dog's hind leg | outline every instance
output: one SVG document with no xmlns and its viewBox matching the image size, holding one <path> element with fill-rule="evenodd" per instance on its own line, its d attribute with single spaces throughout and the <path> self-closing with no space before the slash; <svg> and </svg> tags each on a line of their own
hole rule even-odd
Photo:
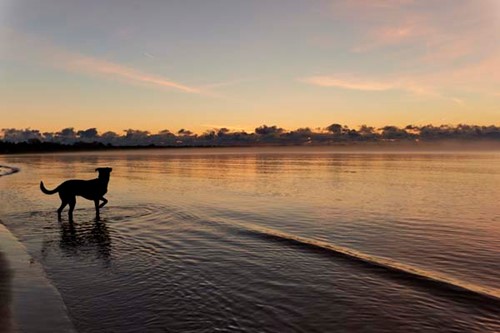
<svg viewBox="0 0 500 333">
<path fill-rule="evenodd" d="M 68 203 L 67 201 L 63 200 L 61 203 L 61 204 L 57 211 L 58 215 L 58 220 L 60 221 L 62 220 L 61 215 L 62 212 L 65 207 Z"/>
<path fill-rule="evenodd" d="M 76 197 L 73 197 L 68 200 L 69 207 L 69 211 L 68 213 L 69 221 L 72 222 L 73 222 L 73 213 L 76 203 Z"/>
<path fill-rule="evenodd" d="M 99 206 L 99 208 L 101 208 L 105 206 L 108 202 L 109 201 L 105 198 L 103 197 L 102 196 L 100 200 L 103 201 Z"/>
<path fill-rule="evenodd" d="M 96 221 L 99 221 L 100 220 L 100 216 L 99 209 L 101 206 L 99 204 L 99 199 L 95 199 L 97 200 L 94 200 L 96 213 Z"/>
</svg>

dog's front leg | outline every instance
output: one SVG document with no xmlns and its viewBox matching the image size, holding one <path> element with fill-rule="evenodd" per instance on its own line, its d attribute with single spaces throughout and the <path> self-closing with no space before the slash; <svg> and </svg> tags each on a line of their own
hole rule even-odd
<svg viewBox="0 0 500 333">
<path fill-rule="evenodd" d="M 99 207 L 100 209 L 99 203 L 99 199 L 95 199 L 97 200 L 94 200 L 96 213 L 96 220 L 98 221 L 100 220 Z"/>
<path fill-rule="evenodd" d="M 101 208 L 105 206 L 108 202 L 108 200 L 106 198 L 102 197 L 101 198 L 100 200 L 104 201 L 99 205 L 99 208 Z"/>
</svg>

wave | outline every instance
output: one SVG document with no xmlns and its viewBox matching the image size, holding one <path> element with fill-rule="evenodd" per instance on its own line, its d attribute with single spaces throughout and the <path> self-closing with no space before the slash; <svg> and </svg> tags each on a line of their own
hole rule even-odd
<svg viewBox="0 0 500 333">
<path fill-rule="evenodd" d="M 20 171 L 20 168 L 13 167 L 4 165 L 0 165 L 0 177 L 10 175 L 16 173 Z"/>
<path fill-rule="evenodd" d="M 321 250 L 363 263 L 402 275 L 406 278 L 411 278 L 416 281 L 423 282 L 442 288 L 462 292 L 470 295 L 488 299 L 496 303 L 500 303 L 500 290 L 486 287 L 460 280 L 447 275 L 428 270 L 397 262 L 393 260 L 382 257 L 370 255 L 359 251 L 348 248 L 323 241 L 311 239 L 306 237 L 299 236 L 269 228 L 259 226 L 252 224 L 233 221 L 228 222 L 224 221 L 222 223 L 241 228 L 245 231 L 262 236 L 288 242 L 293 244 Z"/>
</svg>

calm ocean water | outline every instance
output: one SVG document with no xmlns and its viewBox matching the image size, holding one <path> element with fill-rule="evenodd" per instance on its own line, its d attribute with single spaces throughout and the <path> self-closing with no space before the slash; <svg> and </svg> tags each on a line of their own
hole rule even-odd
<svg viewBox="0 0 500 333">
<path fill-rule="evenodd" d="M 201 149 L 157 150 L 64 154 L 0 156 L 0 164 L 18 167 L 21 172 L 0 178 L 0 218 L 43 266 L 48 276 L 60 291 L 77 328 L 83 332 L 237 332 L 499 332 L 500 326 L 500 152 L 467 153 L 445 152 L 421 153 L 337 153 L 331 148 L 269 148 L 265 149 Z M 107 196 L 109 203 L 101 212 L 102 222 L 94 222 L 93 202 L 78 198 L 74 225 L 68 223 L 66 210 L 62 222 L 57 222 L 58 197 L 41 194 L 38 185 L 41 179 L 49 189 L 70 178 L 92 179 L 97 166 L 109 166 L 113 168 Z"/>
</svg>

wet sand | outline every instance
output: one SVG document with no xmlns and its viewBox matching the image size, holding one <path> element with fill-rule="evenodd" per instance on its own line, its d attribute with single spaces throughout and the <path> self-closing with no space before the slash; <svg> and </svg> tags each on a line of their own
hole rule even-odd
<svg viewBox="0 0 500 333">
<path fill-rule="evenodd" d="M 0 332 L 76 332 L 67 312 L 66 308 L 59 293 L 46 277 L 41 265 L 34 261 L 21 244 L 4 225 L 0 223 Z"/>
</svg>

